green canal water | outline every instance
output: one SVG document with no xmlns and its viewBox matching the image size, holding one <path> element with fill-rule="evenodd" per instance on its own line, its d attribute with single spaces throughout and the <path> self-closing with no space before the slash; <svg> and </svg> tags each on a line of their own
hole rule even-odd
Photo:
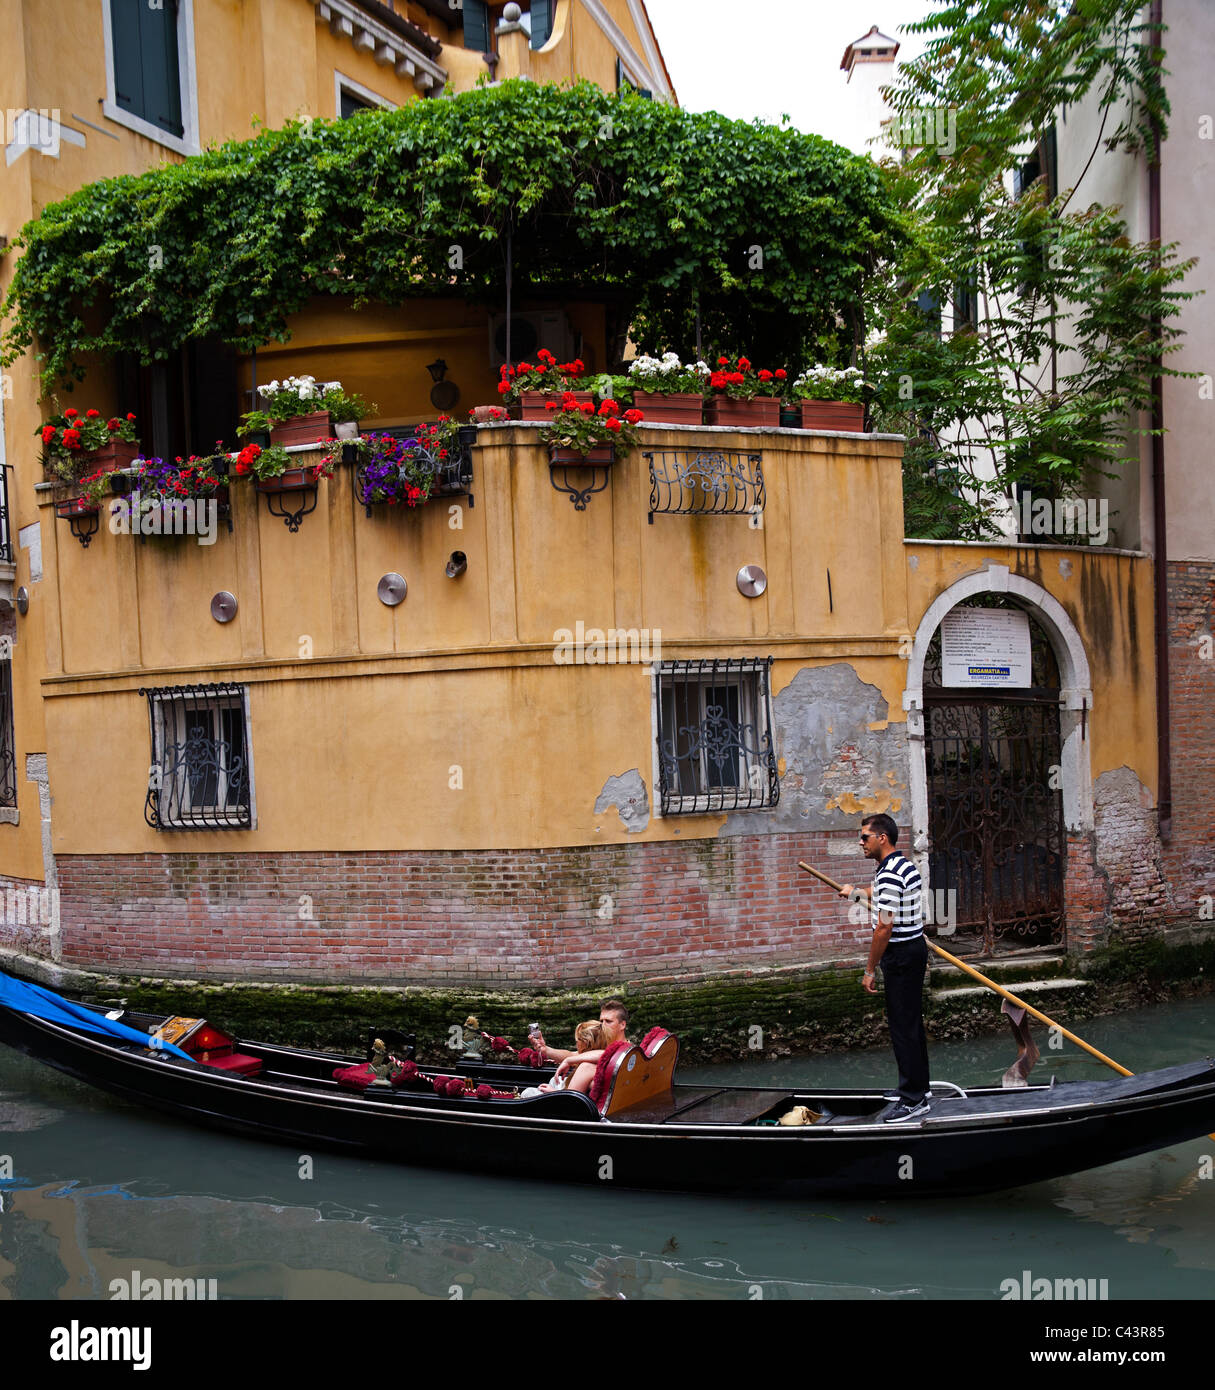
<svg viewBox="0 0 1215 1390">
<path fill-rule="evenodd" d="M 983 1198 L 804 1203 L 641 1193 L 421 1170 L 316 1152 L 310 1176 L 294 1151 L 193 1128 L 125 1104 L 2 1048 L 0 1071 L 0 1300 L 112 1298 L 116 1280 L 202 1278 L 220 1299 L 802 1300 L 999 1300 L 1002 1281 L 1023 1276 L 1107 1280 L 1109 1299 L 1204 1300 L 1215 1297 L 1215 1179 L 1204 1178 L 1215 1143 L 1203 1139 L 1068 1178 L 1041 1182 Z M 1215 1051 L 1214 997 L 1157 1006 L 1087 1024 L 1082 1035 L 1136 1072 L 1195 1058 Z M 853 1054 L 690 1069 L 681 1078 L 795 1086 L 890 1084 L 894 1066 L 885 1048 Z M 932 1076 L 962 1084 L 993 1084 L 1014 1054 L 1007 1037 L 933 1046 Z M 1044 1055 L 1034 1078 L 1104 1078 L 1106 1071 L 1070 1046 Z"/>
</svg>

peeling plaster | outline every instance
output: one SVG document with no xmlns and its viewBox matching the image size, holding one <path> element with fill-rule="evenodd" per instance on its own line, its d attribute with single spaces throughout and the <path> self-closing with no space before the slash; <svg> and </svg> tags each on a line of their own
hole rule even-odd
<svg viewBox="0 0 1215 1390">
<path fill-rule="evenodd" d="M 614 806 L 627 833 L 633 834 L 644 832 L 650 821 L 650 808 L 647 789 L 638 769 L 634 769 L 624 774 L 611 776 L 601 790 L 594 807 L 594 813 L 599 816 Z"/>
<path fill-rule="evenodd" d="M 718 833 L 723 835 L 854 829 L 857 815 L 901 810 L 908 791 L 908 751 L 905 724 L 888 725 L 889 706 L 876 686 L 863 682 L 849 664 L 804 668 L 772 699 L 776 751 L 781 778 L 780 801 L 774 809 L 730 813 Z"/>
</svg>

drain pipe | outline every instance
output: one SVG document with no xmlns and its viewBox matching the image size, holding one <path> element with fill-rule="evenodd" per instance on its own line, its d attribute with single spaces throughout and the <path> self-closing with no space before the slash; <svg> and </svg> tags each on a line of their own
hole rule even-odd
<svg viewBox="0 0 1215 1390">
<path fill-rule="evenodd" d="M 1153 362 L 1151 428 L 1153 526 L 1154 530 L 1155 646 L 1158 763 L 1158 831 L 1162 842 L 1170 840 L 1172 833 L 1169 639 L 1166 526 L 1165 461 L 1162 354 L 1158 353 Z M 1159 120 L 1152 116 L 1152 156 L 1148 170 L 1149 236 L 1159 250 L 1162 240 L 1161 192 L 1161 133 Z M 1160 50 L 1163 0 L 1152 0 L 1150 8 L 1149 35 L 1154 48 Z M 1160 315 L 1153 318 L 1153 330 L 1159 340 L 1163 327 Z M 1159 74 L 1160 61 L 1158 56 L 1153 62 Z"/>
</svg>

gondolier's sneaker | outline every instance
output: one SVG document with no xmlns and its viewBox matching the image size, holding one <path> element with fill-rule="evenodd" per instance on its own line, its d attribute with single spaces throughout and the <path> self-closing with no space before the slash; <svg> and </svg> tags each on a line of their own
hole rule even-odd
<svg viewBox="0 0 1215 1390">
<path fill-rule="evenodd" d="M 931 1107 L 927 1096 L 917 1102 L 911 1103 L 900 1099 L 891 1104 L 876 1117 L 877 1121 L 884 1123 L 898 1123 L 920 1117 L 929 1111 Z"/>
</svg>

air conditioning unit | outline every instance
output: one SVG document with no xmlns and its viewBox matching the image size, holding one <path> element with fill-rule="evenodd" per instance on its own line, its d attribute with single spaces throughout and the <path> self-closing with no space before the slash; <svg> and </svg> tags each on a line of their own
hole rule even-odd
<svg viewBox="0 0 1215 1390">
<path fill-rule="evenodd" d="M 511 315 L 510 354 L 512 362 L 523 360 L 534 361 L 538 349 L 546 348 L 562 363 L 574 358 L 576 348 L 573 331 L 564 311 L 520 311 Z M 500 314 L 489 317 L 489 348 L 490 366 L 495 372 L 507 359 L 507 315 Z"/>
</svg>

